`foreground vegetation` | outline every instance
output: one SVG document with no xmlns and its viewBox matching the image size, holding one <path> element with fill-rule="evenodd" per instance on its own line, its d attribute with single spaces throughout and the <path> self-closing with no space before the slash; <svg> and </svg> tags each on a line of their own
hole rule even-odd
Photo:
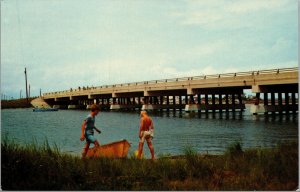
<svg viewBox="0 0 300 192">
<path fill-rule="evenodd" d="M 33 144 L 24 146 L 17 145 L 11 142 L 3 141 L 1 144 L 2 172 L 1 183 L 3 190 L 293 190 L 297 189 L 298 183 L 298 143 L 291 143 L 281 144 L 272 149 L 253 149 L 243 151 L 239 143 L 235 143 L 228 147 L 224 155 L 197 155 L 193 150 L 189 148 L 185 150 L 185 155 L 176 158 L 162 157 L 153 162 L 150 160 L 137 160 L 132 157 L 125 159 L 90 159 L 82 160 L 78 157 L 69 154 L 61 153 L 57 147 L 51 147 L 46 143 L 39 147 Z"/>
</svg>

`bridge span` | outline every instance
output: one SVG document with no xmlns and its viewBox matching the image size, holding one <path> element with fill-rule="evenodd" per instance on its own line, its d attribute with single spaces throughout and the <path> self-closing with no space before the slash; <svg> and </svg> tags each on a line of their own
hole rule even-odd
<svg viewBox="0 0 300 192">
<path fill-rule="evenodd" d="M 56 108 L 67 108 L 71 109 L 78 108 L 88 108 L 91 104 L 96 103 L 104 110 L 138 109 L 153 110 L 185 110 L 186 112 L 195 111 L 215 112 L 245 110 L 245 102 L 242 97 L 243 93 L 245 89 L 250 89 L 256 94 L 256 98 L 251 107 L 252 114 L 275 112 L 281 113 L 298 112 L 298 68 L 286 68 L 221 74 L 157 80 L 92 87 L 87 87 L 47 93 L 44 93 L 42 97 L 47 103 Z"/>
</svg>

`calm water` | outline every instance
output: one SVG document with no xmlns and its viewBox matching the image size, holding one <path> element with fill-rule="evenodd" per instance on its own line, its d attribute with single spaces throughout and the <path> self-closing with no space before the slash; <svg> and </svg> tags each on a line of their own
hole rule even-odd
<svg viewBox="0 0 300 192">
<path fill-rule="evenodd" d="M 218 114 L 201 115 L 193 114 L 166 112 L 155 114 L 151 114 L 155 127 L 155 136 L 153 141 L 156 155 L 163 154 L 182 154 L 185 147 L 190 146 L 202 153 L 207 152 L 213 154 L 223 153 L 228 145 L 235 141 L 242 141 L 243 148 L 256 147 L 271 147 L 282 141 L 298 140 L 298 116 L 279 116 L 267 118 L 263 116 L 252 116 L 247 109 L 242 115 L 236 112 L 236 115 L 223 113 L 221 118 Z M 1 110 L 1 131 L 2 139 L 6 136 L 10 139 L 22 144 L 26 143 L 30 143 L 35 139 L 38 143 L 42 143 L 47 139 L 51 145 L 56 143 L 62 151 L 73 153 L 79 155 L 84 143 L 80 141 L 81 129 L 81 125 L 84 118 L 88 115 L 89 111 L 71 110 L 61 110 L 57 112 L 32 112 L 32 109 L 9 109 L 5 110 Z M 138 144 L 139 116 L 139 112 L 101 112 L 96 118 L 96 127 L 100 127 L 102 134 L 95 133 L 96 138 L 103 144 L 123 139 L 127 139 L 132 145 L 130 153 L 137 149 Z M 146 156 L 149 157 L 149 151 L 145 144 L 144 148 Z"/>
</svg>

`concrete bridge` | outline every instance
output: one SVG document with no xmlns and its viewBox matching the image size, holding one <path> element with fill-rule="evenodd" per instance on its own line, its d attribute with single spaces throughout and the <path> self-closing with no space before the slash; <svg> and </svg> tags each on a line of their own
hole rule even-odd
<svg viewBox="0 0 300 192">
<path fill-rule="evenodd" d="M 48 93 L 44 93 L 42 97 L 47 103 L 56 108 L 67 108 L 71 109 L 78 108 L 87 108 L 94 103 L 99 104 L 103 110 L 139 109 L 152 110 L 184 110 L 187 112 L 196 111 L 215 112 L 245 110 L 245 104 L 242 98 L 243 91 L 246 89 L 251 89 L 253 93 L 256 93 L 256 100 L 252 103 L 251 110 L 253 114 L 275 112 L 286 113 L 298 111 L 298 68 L 282 68 L 278 69 L 231 73 L 168 79 L 119 84 L 94 87 L 88 87 Z"/>
</svg>

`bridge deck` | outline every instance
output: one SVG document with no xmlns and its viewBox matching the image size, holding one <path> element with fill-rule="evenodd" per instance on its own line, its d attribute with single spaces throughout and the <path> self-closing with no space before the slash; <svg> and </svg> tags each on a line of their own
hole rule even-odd
<svg viewBox="0 0 300 192">
<path fill-rule="evenodd" d="M 230 87 L 243 89 L 251 87 L 253 92 L 265 92 L 259 87 L 270 85 L 279 85 L 298 84 L 298 68 L 281 68 L 283 69 L 278 69 L 255 71 L 220 74 L 215 75 L 199 76 L 158 80 L 129 83 L 111 85 L 107 85 L 95 87 L 61 91 L 52 92 L 43 94 L 43 99 L 65 98 L 72 99 L 72 97 L 88 97 L 88 99 L 92 99 L 96 97 L 104 98 L 117 97 L 129 97 L 148 96 L 171 95 L 191 95 L 196 94 L 198 89 L 213 88 L 217 88 L 226 90 Z M 282 90 L 283 93 L 286 90 Z"/>
</svg>

